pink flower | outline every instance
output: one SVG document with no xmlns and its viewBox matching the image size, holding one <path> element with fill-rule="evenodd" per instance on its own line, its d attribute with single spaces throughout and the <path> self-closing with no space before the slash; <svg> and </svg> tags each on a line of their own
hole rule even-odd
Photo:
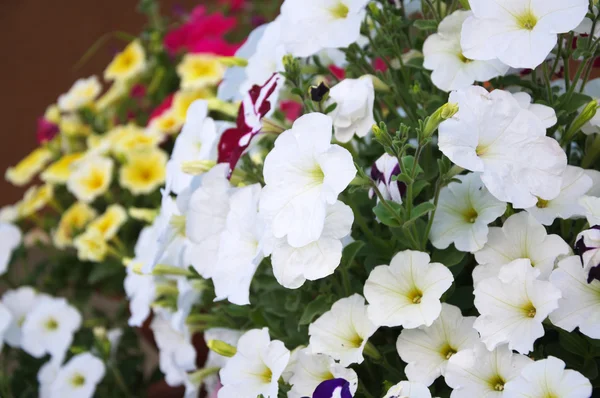
<svg viewBox="0 0 600 398">
<path fill-rule="evenodd" d="M 280 109 L 285 115 L 287 120 L 292 122 L 296 120 L 301 114 L 303 107 L 303 105 L 295 101 L 287 100 L 281 102 Z"/>
<path fill-rule="evenodd" d="M 171 108 L 174 96 L 174 94 L 171 94 L 165 98 L 162 103 L 155 108 L 150 115 L 149 120 L 149 122 L 155 118 L 158 117 Z"/>
<path fill-rule="evenodd" d="M 59 129 L 57 125 L 49 121 L 43 117 L 39 117 L 37 123 L 37 130 L 36 135 L 38 143 L 41 144 L 45 143 L 51 140 L 56 136 L 59 131 Z"/>
<path fill-rule="evenodd" d="M 226 162 L 230 164 L 230 171 L 234 169 L 239 159 L 255 135 L 259 134 L 262 128 L 261 120 L 271 109 L 270 97 L 283 82 L 283 78 L 277 74 L 273 74 L 263 86 L 254 85 L 244 98 L 238 112 L 238 116 L 236 122 L 236 127 L 226 130 L 221 136 L 218 147 L 218 163 Z"/>
<path fill-rule="evenodd" d="M 164 39 L 164 45 L 169 53 L 174 54 L 182 50 L 184 50 L 194 53 L 211 53 L 224 56 L 232 56 L 239 47 L 239 44 L 231 44 L 224 40 L 223 36 L 236 27 L 237 22 L 234 17 L 225 17 L 222 13 L 206 14 L 206 9 L 202 6 L 197 6 L 191 13 L 186 23 L 168 33 Z"/>
<path fill-rule="evenodd" d="M 139 83 L 134 85 L 131 89 L 130 94 L 131 97 L 140 99 L 145 97 L 147 90 L 145 85 Z"/>
<path fill-rule="evenodd" d="M 333 75 L 340 81 L 345 79 L 345 76 L 346 74 L 344 69 L 333 64 L 332 64 L 328 66 L 328 68 Z"/>
</svg>

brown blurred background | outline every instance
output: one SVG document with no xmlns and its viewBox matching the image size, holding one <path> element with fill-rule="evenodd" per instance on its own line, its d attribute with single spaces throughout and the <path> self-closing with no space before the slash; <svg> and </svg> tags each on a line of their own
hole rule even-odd
<svg viewBox="0 0 600 398">
<path fill-rule="evenodd" d="M 44 113 L 47 106 L 55 102 L 60 94 L 68 90 L 77 78 L 95 74 L 101 77 L 104 69 L 116 51 L 125 46 L 122 41 L 111 39 L 78 70 L 73 68 L 90 46 L 106 33 L 114 31 L 123 31 L 137 35 L 146 23 L 145 16 L 136 12 L 138 0 L 0 0 L 0 25 L 2 29 L 0 37 L 0 51 L 2 55 L 0 63 L 0 114 L 1 118 L 0 169 L 0 206 L 13 203 L 22 197 L 24 189 L 15 188 L 4 180 L 4 169 L 15 164 L 37 145 L 35 135 L 37 118 Z M 176 6 L 189 11 L 193 6 L 203 3 L 203 0 L 160 0 L 162 14 L 172 13 Z"/>
</svg>

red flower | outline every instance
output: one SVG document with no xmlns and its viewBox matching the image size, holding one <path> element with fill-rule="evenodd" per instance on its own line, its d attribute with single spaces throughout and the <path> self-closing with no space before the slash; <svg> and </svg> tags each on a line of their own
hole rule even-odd
<svg viewBox="0 0 600 398">
<path fill-rule="evenodd" d="M 133 86 L 130 91 L 130 95 L 131 97 L 140 99 L 145 97 L 146 95 L 147 90 L 145 85 L 141 84 L 138 83 Z"/>
<path fill-rule="evenodd" d="M 259 133 L 262 127 L 261 120 L 271 109 L 270 97 L 276 89 L 283 81 L 282 77 L 277 74 L 273 74 L 263 86 L 254 85 L 244 98 L 238 112 L 238 116 L 236 122 L 236 127 L 226 130 L 221 136 L 218 147 L 218 163 L 226 162 L 230 164 L 230 170 L 232 171 L 245 150 L 249 145 L 253 137 Z"/>
<path fill-rule="evenodd" d="M 345 70 L 333 64 L 332 64 L 328 66 L 328 67 L 331 73 L 340 81 L 345 79 Z"/>
<path fill-rule="evenodd" d="M 387 65 L 385 62 L 382 58 L 376 58 L 374 62 L 374 69 L 377 71 L 385 72 L 388 68 L 387 69 Z"/>
<path fill-rule="evenodd" d="M 229 7 L 229 11 L 240 11 L 244 6 L 246 2 L 246 0 L 219 0 L 219 4 L 223 5 L 227 5 Z"/>
<path fill-rule="evenodd" d="M 220 13 L 206 14 L 206 9 L 202 6 L 197 6 L 191 13 L 187 22 L 167 34 L 164 39 L 164 45 L 169 53 L 174 54 L 182 50 L 184 50 L 194 53 L 212 53 L 218 55 L 229 56 L 233 55 L 239 46 L 238 44 L 231 44 L 224 40 L 223 36 L 236 27 L 237 22 L 234 17 L 226 17 Z"/>
<path fill-rule="evenodd" d="M 47 120 L 43 117 L 39 117 L 37 123 L 37 130 L 36 135 L 38 143 L 41 144 L 45 143 L 51 140 L 56 136 L 59 131 L 59 129 L 57 125 Z"/>
<path fill-rule="evenodd" d="M 287 100 L 286 101 L 282 101 L 280 107 L 281 111 L 285 114 L 286 118 L 287 119 L 292 122 L 296 120 L 300 115 L 303 109 L 303 105 L 295 101 Z"/>
<path fill-rule="evenodd" d="M 149 120 L 149 122 L 155 118 L 158 117 L 171 108 L 174 96 L 174 94 L 171 94 L 164 99 L 162 103 L 155 108 L 150 115 Z"/>
</svg>

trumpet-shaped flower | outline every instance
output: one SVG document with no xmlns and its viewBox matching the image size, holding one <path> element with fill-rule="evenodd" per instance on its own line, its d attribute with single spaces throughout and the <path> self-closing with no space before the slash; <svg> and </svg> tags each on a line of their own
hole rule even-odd
<svg viewBox="0 0 600 398">
<path fill-rule="evenodd" d="M 72 112 L 91 104 L 101 92 L 102 88 L 99 80 L 95 75 L 88 78 L 77 80 L 67 93 L 61 95 L 58 99 L 57 103 L 60 110 L 63 111 Z"/>
<path fill-rule="evenodd" d="M 22 233 L 18 227 L 10 223 L 0 222 L 0 275 L 4 274 L 8 268 L 14 250 L 21 244 L 22 238 Z"/>
<path fill-rule="evenodd" d="M 90 229 L 98 231 L 104 240 L 108 241 L 115 237 L 121 227 L 127 220 L 127 212 L 120 204 L 114 204 L 109 206 L 103 214 L 89 224 L 88 229 Z"/>
<path fill-rule="evenodd" d="M 19 162 L 16 166 L 8 168 L 5 173 L 5 177 L 7 181 L 17 186 L 22 186 L 28 184 L 33 178 L 39 172 L 50 162 L 53 156 L 51 151 L 45 147 L 40 147 L 33 151 Z"/>
<path fill-rule="evenodd" d="M 53 235 L 53 241 L 55 246 L 60 249 L 63 249 L 71 245 L 76 234 L 81 233 L 89 222 L 96 217 L 96 212 L 92 207 L 85 203 L 80 202 L 76 202 L 64 212 L 59 222 L 58 228 L 56 230 Z"/>
<path fill-rule="evenodd" d="M 77 250 L 78 257 L 81 261 L 102 262 L 105 258 L 109 251 L 108 243 L 105 241 L 101 232 L 95 229 L 89 229 L 74 239 L 74 246 Z"/>
<path fill-rule="evenodd" d="M 305 348 L 298 352 L 298 358 L 296 363 L 292 370 L 293 374 L 288 383 L 293 386 L 288 394 L 288 398 L 297 398 L 310 397 L 319 385 L 325 381 L 335 379 L 345 379 L 349 384 L 349 389 L 353 397 L 358 387 L 358 377 L 354 370 L 345 367 L 335 362 L 333 358 L 322 354 L 312 354 L 310 350 Z"/>
<path fill-rule="evenodd" d="M 471 349 L 462 351 L 456 354 L 449 360 L 445 376 L 445 381 L 453 389 L 451 398 L 469 398 L 473 397 L 492 398 L 507 398 L 507 393 L 503 393 L 506 383 L 516 379 L 519 375 L 521 370 L 532 362 L 526 355 L 514 354 L 505 344 L 491 351 L 487 350 L 483 344 L 478 343 Z"/>
<path fill-rule="evenodd" d="M 564 361 L 550 355 L 548 358 L 531 363 L 522 369 L 520 376 L 506 383 L 504 393 L 505 398 L 549 397 L 574 398 L 588 398 L 592 396 L 592 385 L 589 380 L 580 373 L 574 370 L 566 370 Z"/>
<path fill-rule="evenodd" d="M 79 200 L 85 203 L 91 203 L 99 196 L 105 193 L 111 184 L 114 165 L 112 160 L 108 158 L 99 156 L 83 159 L 76 163 L 76 168 L 71 174 L 67 182 L 67 189 Z"/>
<path fill-rule="evenodd" d="M 468 88 L 450 93 L 449 102 L 458 104 L 459 110 L 453 117 L 441 123 L 439 130 L 439 148 L 452 162 L 466 169 L 482 173 L 481 179 L 492 194 L 501 201 L 513 203 L 515 208 L 525 208 L 534 206 L 539 198 L 550 201 L 559 195 L 563 172 L 567 164 L 565 153 L 555 140 L 547 136 L 543 121 L 530 110 L 524 109 L 511 93 L 497 89 L 490 93 L 480 86 L 473 86 Z"/>
<path fill-rule="evenodd" d="M 509 67 L 496 59 L 491 59 L 483 61 L 479 61 L 467 58 L 463 53 L 460 41 L 463 22 L 474 13 L 470 11 L 458 10 L 448 16 L 439 24 L 437 33 L 428 37 L 423 46 L 424 64 L 425 68 L 433 71 L 431 77 L 434 84 L 439 88 L 445 91 L 450 91 L 465 88 L 471 85 L 476 81 L 484 82 L 498 76 L 502 76 L 508 71 Z"/>
<path fill-rule="evenodd" d="M 238 342 L 236 355 L 230 358 L 220 372 L 221 382 L 223 386 L 218 393 L 218 398 L 237 398 L 243 396 L 258 396 L 262 394 L 265 398 L 276 398 L 278 394 L 278 381 L 289 360 L 290 354 L 281 341 L 276 340 L 270 341 L 268 328 L 252 329 L 241 336 Z"/>
<path fill-rule="evenodd" d="M 281 24 L 286 28 L 282 30 L 282 40 L 287 51 L 298 57 L 307 57 L 315 54 L 323 49 L 347 47 L 358 40 L 360 33 L 360 27 L 366 13 L 365 8 L 368 0 L 286 0 L 281 8 Z"/>
<path fill-rule="evenodd" d="M 537 279 L 540 271 L 532 267 L 528 259 L 518 259 L 502 267 L 498 276 L 485 279 L 477 284 L 474 291 L 475 299 L 475 305 L 481 315 L 477 319 L 474 324 L 475 329 L 480 333 L 482 342 L 491 350 L 504 343 L 508 343 L 509 348 L 525 354 L 533 350 L 533 342 L 544 335 L 542 322 L 550 313 L 558 307 L 558 301 L 561 296 L 561 291 L 549 282 Z"/>
<path fill-rule="evenodd" d="M 342 366 L 347 366 L 353 363 L 363 363 L 363 350 L 370 336 L 376 331 L 377 327 L 367 316 L 367 308 L 363 297 L 357 294 L 348 297 L 341 299 L 334 303 L 329 311 L 323 314 L 309 326 L 309 333 L 310 337 L 309 348 L 315 354 L 326 354 L 339 361 Z"/>
<path fill-rule="evenodd" d="M 331 88 L 327 104 L 337 103 L 335 108 L 330 114 L 333 120 L 334 132 L 335 138 L 339 141 L 344 143 L 350 141 L 354 136 L 363 137 L 367 135 L 375 123 L 373 112 L 375 94 L 372 80 L 368 75 L 358 79 L 345 79 Z"/>
<path fill-rule="evenodd" d="M 12 315 L 12 319 L 4 335 L 4 339 L 9 346 L 16 348 L 20 348 L 21 342 L 22 327 L 26 317 L 35 307 L 41 297 L 46 297 L 43 295 L 38 295 L 34 289 L 28 286 L 23 286 L 13 290 L 7 291 L 2 297 L 2 303 Z"/>
<path fill-rule="evenodd" d="M 74 169 L 74 164 L 83 157 L 83 153 L 79 152 L 65 155 L 45 169 L 40 176 L 43 181 L 47 183 L 58 184 L 65 184 L 68 180 L 70 176 Z"/>
<path fill-rule="evenodd" d="M 476 317 L 463 317 L 459 308 L 444 303 L 439 317 L 428 327 L 422 326 L 416 329 L 403 329 L 398 338 L 396 345 L 398 353 L 402 360 L 408 364 L 405 370 L 406 376 L 410 381 L 422 383 L 427 386 L 431 385 L 440 375 L 444 375 L 450 358 L 457 353 L 474 347 L 479 341 L 479 336 L 473 325 Z"/>
<path fill-rule="evenodd" d="M 579 256 L 572 256 L 564 259 L 558 263 L 558 268 L 551 273 L 550 282 L 562 291 L 562 297 L 558 303 L 558 308 L 550 314 L 550 321 L 555 325 L 570 332 L 579 327 L 580 332 L 591 338 L 600 339 L 600 281 L 594 280 L 588 283 L 588 276 L 583 267 Z"/>
<path fill-rule="evenodd" d="M 243 333 L 237 330 L 222 328 L 212 328 L 204 331 L 203 336 L 206 343 L 211 340 L 218 340 L 226 343 L 234 347 L 236 347 L 240 338 Z M 206 368 L 216 367 L 219 368 L 223 368 L 229 360 L 229 358 L 221 355 L 209 349 L 207 360 L 204 366 Z M 212 375 L 205 378 L 203 382 L 209 396 L 213 396 L 210 392 L 216 392 L 220 386 L 218 375 Z"/>
<path fill-rule="evenodd" d="M 226 68 L 216 56 L 204 54 L 195 54 L 187 53 L 183 58 L 181 62 L 177 67 L 177 72 L 181 80 L 181 87 L 184 89 L 202 89 L 207 87 L 214 86 L 221 80 L 225 72 Z"/>
<path fill-rule="evenodd" d="M 431 398 L 431 393 L 428 388 L 424 385 L 420 383 L 413 382 L 407 381 L 403 381 L 391 387 L 383 398 Z"/>
<path fill-rule="evenodd" d="M 316 280 L 324 278 L 332 274 L 339 265 L 341 260 L 343 247 L 342 239 L 349 235 L 354 217 L 351 208 L 339 201 L 334 204 L 327 206 L 325 222 L 323 231 L 318 240 L 302 247 L 297 248 L 289 245 L 285 238 L 274 239 L 269 244 L 265 243 L 265 254 L 271 253 L 271 260 L 274 275 L 279 283 L 286 288 L 295 289 L 303 285 L 306 280 Z"/>
<path fill-rule="evenodd" d="M 331 118 L 319 113 L 312 113 L 295 120 L 293 127 L 280 135 L 275 142 L 275 147 L 266 157 L 264 167 L 265 186 L 259 208 L 266 218 L 272 220 L 272 233 L 278 239 L 286 236 L 289 244 L 294 247 L 301 247 L 318 240 L 322 233 L 325 221 L 327 204 L 334 204 L 339 194 L 345 189 L 356 174 L 351 154 L 345 149 L 337 145 L 330 145 L 332 122 Z"/>
<path fill-rule="evenodd" d="M 586 195 L 579 200 L 579 204 L 581 205 L 584 210 L 584 214 L 587 220 L 589 225 L 600 225 L 600 197 L 590 196 Z"/>
<path fill-rule="evenodd" d="M 85 352 L 72 357 L 66 364 L 59 369 L 55 376 L 55 380 L 51 384 L 49 398 L 89 398 L 93 397 L 97 386 L 103 378 L 105 374 L 105 366 L 103 362 L 95 356 L 89 353 Z"/>
<path fill-rule="evenodd" d="M 126 46 L 124 50 L 116 55 L 104 72 L 104 78 L 108 81 L 112 81 L 112 80 L 124 82 L 138 77 L 146 69 L 147 61 L 145 51 L 139 40 L 134 40 Z"/>
<path fill-rule="evenodd" d="M 578 234 L 575 247 L 583 262 L 585 273 L 588 275 L 587 280 L 589 284 L 595 279 L 600 280 L 600 226 L 597 225 Z"/>
<path fill-rule="evenodd" d="M 542 123 L 545 128 L 549 128 L 553 126 L 557 123 L 557 118 L 556 113 L 553 108 L 545 105 L 536 103 L 532 103 L 532 97 L 528 93 L 524 92 L 518 92 L 512 94 L 522 108 L 526 109 L 533 113 Z"/>
<path fill-rule="evenodd" d="M 531 216 L 524 212 L 513 215 L 507 219 L 502 227 L 492 227 L 489 232 L 488 241 L 482 249 L 474 254 L 478 263 L 482 265 L 492 265 L 497 271 L 501 266 L 518 259 L 529 259 L 532 266 L 540 271 L 540 279 L 547 279 L 552 271 L 556 260 L 559 256 L 569 254 L 571 250 L 567 243 L 558 235 L 548 235 L 545 228 Z"/>
<path fill-rule="evenodd" d="M 369 319 L 378 326 L 402 326 L 407 329 L 412 329 L 423 325 L 430 326 L 439 316 L 442 309 L 440 298 L 444 292 L 448 290 L 453 282 L 453 276 L 449 269 L 440 263 L 431 263 L 428 253 L 406 250 L 395 255 L 392 259 L 390 265 L 382 265 L 375 267 L 369 276 L 365 284 L 364 291 L 365 297 L 370 304 L 367 309 Z"/>
<path fill-rule="evenodd" d="M 126 164 L 121 167 L 119 177 L 119 182 L 121 186 L 127 189 L 135 195 L 146 194 L 150 193 L 154 191 L 165 182 L 166 176 L 166 164 L 168 159 L 166 154 L 161 150 L 154 150 L 149 152 L 135 153 L 128 157 Z"/>
<path fill-rule="evenodd" d="M 582 0 L 541 1 L 517 0 L 506 2 L 499 2 L 492 0 L 470 0 L 470 6 L 474 14 L 463 23 L 461 42 L 464 55 L 470 59 L 488 60 L 497 58 L 504 63 L 514 68 L 528 68 L 533 69 L 543 62 L 556 44 L 558 34 L 568 32 L 578 26 L 583 20 L 588 9 L 588 1 Z"/>
<path fill-rule="evenodd" d="M 377 184 L 378 188 L 385 200 L 390 200 L 400 204 L 402 203 L 402 197 L 406 192 L 406 185 L 400 181 L 396 181 L 391 178 L 398 175 L 402 172 L 401 171 L 397 157 L 384 153 L 373 165 L 371 169 L 371 177 Z M 375 193 L 372 187 L 369 192 L 369 197 L 373 197 Z"/>
<path fill-rule="evenodd" d="M 482 249 L 488 238 L 488 225 L 503 214 L 507 205 L 495 198 L 484 186 L 478 173 L 471 173 L 466 175 L 457 176 L 461 183 L 454 182 L 442 189 L 430 235 L 431 242 L 437 249 L 446 249 L 452 242 L 459 251 L 473 252 Z"/>
</svg>

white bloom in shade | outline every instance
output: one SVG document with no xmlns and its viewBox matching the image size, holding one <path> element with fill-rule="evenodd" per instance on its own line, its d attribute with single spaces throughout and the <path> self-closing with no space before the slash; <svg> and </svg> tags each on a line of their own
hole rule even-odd
<svg viewBox="0 0 600 398">
<path fill-rule="evenodd" d="M 545 225 L 551 225 L 556 218 L 566 219 L 580 217 L 585 214 L 585 209 L 579 204 L 579 200 L 589 191 L 593 183 L 591 178 L 587 175 L 583 169 L 573 166 L 567 166 L 563 174 L 561 188 L 559 195 L 555 198 L 551 200 L 547 200 L 539 199 L 536 205 L 525 210 L 529 213 L 541 223 Z"/>
<path fill-rule="evenodd" d="M 427 386 L 431 385 L 440 375 L 444 375 L 449 359 L 458 352 L 474 347 L 479 341 L 479 336 L 473 325 L 476 317 L 463 317 L 459 308 L 444 303 L 439 317 L 428 327 L 422 326 L 416 329 L 403 329 L 397 341 L 396 346 L 398 353 L 402 360 L 408 364 L 405 370 L 406 376 L 410 381 L 423 383 Z"/>
<path fill-rule="evenodd" d="M 2 350 L 6 336 L 5 336 L 11 325 L 13 321 L 13 316 L 10 310 L 0 301 L 0 352 Z"/>
<path fill-rule="evenodd" d="M 268 328 L 252 329 L 241 336 L 238 342 L 236 354 L 228 360 L 225 366 L 220 372 L 221 382 L 223 386 L 218 393 L 218 398 L 236 398 L 244 396 L 252 397 L 262 395 L 266 398 L 276 398 L 278 394 L 278 381 L 289 360 L 290 354 L 281 341 L 276 340 L 270 341 Z"/>
<path fill-rule="evenodd" d="M 22 238 L 22 233 L 18 227 L 10 223 L 0 222 L 0 275 L 4 274 L 7 269 L 13 253 L 16 248 L 21 244 Z"/>
<path fill-rule="evenodd" d="M 437 249 L 446 249 L 452 242 L 459 251 L 472 252 L 482 249 L 488 238 L 488 225 L 502 215 L 506 209 L 506 203 L 500 201 L 490 194 L 483 184 L 478 173 L 468 173 L 470 174 L 457 176 L 461 183 L 454 182 L 442 189 L 430 235 L 431 242 Z"/>
<path fill-rule="evenodd" d="M 505 385 L 504 398 L 536 398 L 549 397 L 572 398 L 588 398 L 592 396 L 592 385 L 589 380 L 580 373 L 574 370 L 566 370 L 564 361 L 550 355 L 548 358 L 531 363 L 521 370 L 521 375 Z"/>
<path fill-rule="evenodd" d="M 428 37 L 423 46 L 424 68 L 433 71 L 431 77 L 434 84 L 439 88 L 445 91 L 457 90 L 472 85 L 475 81 L 482 82 L 487 81 L 495 77 L 504 75 L 508 71 L 509 67 L 496 59 L 492 59 L 485 61 L 478 61 L 466 58 L 463 54 L 460 42 L 463 22 L 472 15 L 471 11 L 459 10 L 448 16 L 439 24 L 437 33 Z"/>
<path fill-rule="evenodd" d="M 354 136 L 363 137 L 367 135 L 370 131 L 375 122 L 373 111 L 375 96 L 373 82 L 368 75 L 358 79 L 346 79 L 331 88 L 327 105 L 335 103 L 338 104 L 330 115 L 333 119 L 334 133 L 336 139 L 341 142 L 345 143 L 350 141 Z"/>
<path fill-rule="evenodd" d="M 60 110 L 69 112 L 77 110 L 87 105 L 92 104 L 102 89 L 101 85 L 97 76 L 93 76 L 77 80 L 67 93 L 61 95 L 58 99 L 57 104 Z"/>
<path fill-rule="evenodd" d="M 487 60 L 497 58 L 504 63 L 514 68 L 528 68 L 533 69 L 542 63 L 557 43 L 557 34 L 565 33 L 577 27 L 585 17 L 589 4 L 587 0 L 553 0 L 547 1 L 513 0 L 509 2 L 500 2 L 493 0 L 470 0 L 470 5 L 474 15 L 465 20 L 462 30 L 461 43 L 465 56 L 472 59 Z"/>
<path fill-rule="evenodd" d="M 60 368 L 56 374 L 55 379 L 50 388 L 50 398 L 89 398 L 93 397 L 97 386 L 103 378 L 105 374 L 105 366 L 103 362 L 95 356 L 86 352 L 77 355 L 70 359 L 64 366 Z"/>
<path fill-rule="evenodd" d="M 217 154 L 217 145 L 218 138 L 217 126 L 214 120 L 208 116 L 208 106 L 206 100 L 197 100 L 192 103 L 188 109 L 185 123 L 180 134 L 176 139 L 170 161 L 167 167 L 169 171 L 168 176 L 170 189 L 177 195 L 191 183 L 193 176 L 185 173 L 181 170 L 182 163 L 186 161 L 203 160 L 216 160 Z"/>
<path fill-rule="evenodd" d="M 40 297 L 46 297 L 43 295 L 38 295 L 32 287 L 27 286 L 23 286 L 14 290 L 10 290 L 4 293 L 2 297 L 2 302 L 12 315 L 12 320 L 5 333 L 4 338 L 7 344 L 15 348 L 19 348 L 21 344 L 21 331 L 23 323 L 26 317 L 33 309 L 37 303 Z"/>
<path fill-rule="evenodd" d="M 51 389 L 61 365 L 61 364 L 51 360 L 41 366 L 37 374 L 37 378 L 39 385 L 39 398 L 51 398 Z"/>
<path fill-rule="evenodd" d="M 507 219 L 502 227 L 491 227 L 488 236 L 488 241 L 483 249 L 474 254 L 478 264 L 494 265 L 496 269 L 517 259 L 529 259 L 532 266 L 540 271 L 540 279 L 547 279 L 554 267 L 555 261 L 559 256 L 571 253 L 569 245 L 558 235 L 548 235 L 545 228 L 531 216 L 524 212 L 513 215 Z"/>
<path fill-rule="evenodd" d="M 378 329 L 368 318 L 364 298 L 357 293 L 349 297 L 341 299 L 334 303 L 331 309 L 316 320 L 309 327 L 309 347 L 314 354 L 318 353 L 328 355 L 339 361 L 341 365 L 347 366 L 353 363 L 362 363 L 364 359 L 362 354 L 369 337 Z"/>
<path fill-rule="evenodd" d="M 219 164 L 201 176 L 200 186 L 192 192 L 189 202 L 185 211 L 185 235 L 191 242 L 195 244 L 194 251 L 197 255 L 192 255 L 193 260 L 192 264 L 196 271 L 205 278 L 211 278 L 218 261 L 218 255 L 221 233 L 225 230 L 227 217 L 230 209 L 229 199 L 231 191 L 231 186 L 227 177 L 229 170 L 229 164 Z"/>
<path fill-rule="evenodd" d="M 187 379 L 187 372 L 194 370 L 196 366 L 196 351 L 191 342 L 191 336 L 188 330 L 181 333 L 172 328 L 171 324 L 167 318 L 158 314 L 153 319 L 150 328 L 152 329 L 156 343 L 159 349 L 159 366 L 161 371 L 165 376 L 166 383 L 170 386 L 176 386 L 184 384 Z"/>
<path fill-rule="evenodd" d="M 206 343 L 211 340 L 217 340 L 222 341 L 234 347 L 237 346 L 238 341 L 242 334 L 242 332 L 237 330 L 222 328 L 212 328 L 204 331 L 203 336 Z M 223 368 L 229 359 L 209 349 L 207 358 L 205 363 L 204 368 Z M 218 374 L 214 374 L 206 377 L 203 381 L 204 385 L 209 397 L 214 396 L 210 393 L 216 392 L 220 386 Z"/>
<path fill-rule="evenodd" d="M 249 297 L 250 285 L 255 272 L 264 257 L 259 244 L 264 228 L 258 216 L 258 203 L 261 191 L 260 183 L 241 188 L 231 195 L 230 202 L 230 210 L 227 216 L 225 229 L 222 233 L 218 253 L 218 266 L 212 277 L 215 288 L 216 300 L 228 299 L 232 304 L 243 305 L 250 304 Z"/>
<path fill-rule="evenodd" d="M 458 104 L 459 110 L 453 117 L 443 122 L 439 128 L 439 148 L 454 163 L 468 170 L 482 173 L 481 179 L 492 194 L 501 201 L 513 203 L 515 208 L 527 208 L 535 205 L 540 197 L 545 200 L 554 199 L 560 193 L 561 177 L 567 163 L 566 155 L 556 140 L 546 136 L 545 123 L 530 110 L 523 108 L 511 93 L 501 90 L 495 90 L 490 93 L 480 86 L 471 87 L 450 93 L 449 102 Z"/>
<path fill-rule="evenodd" d="M 513 353 L 505 344 L 491 351 L 487 350 L 483 344 L 479 343 L 474 348 L 459 352 L 450 358 L 446 371 L 445 378 L 446 383 L 452 388 L 451 398 L 507 398 L 506 392 L 503 392 L 506 383 L 518 377 L 522 369 L 533 361 L 526 356 Z"/>
<path fill-rule="evenodd" d="M 281 7 L 281 25 L 287 28 L 282 30 L 282 40 L 287 51 L 297 57 L 307 57 L 315 54 L 323 49 L 347 47 L 358 40 L 360 33 L 360 27 L 366 14 L 365 9 L 368 0 L 286 0 Z"/>
<path fill-rule="evenodd" d="M 558 301 L 561 296 L 560 290 L 547 281 L 538 280 L 539 270 L 532 267 L 528 259 L 518 259 L 502 267 L 498 276 L 483 280 L 476 285 L 474 292 L 475 298 L 474 303 L 480 314 L 474 324 L 474 328 L 480 333 L 482 342 L 491 350 L 504 343 L 508 343 L 509 348 L 525 354 L 533 350 L 533 342 L 544 335 L 542 322 L 550 313 L 558 307 Z"/>
<path fill-rule="evenodd" d="M 378 326 L 402 326 L 408 329 L 416 328 L 423 325 L 430 326 L 439 316 L 442 308 L 440 298 L 450 287 L 453 282 L 453 276 L 449 269 L 440 263 L 430 263 L 430 257 L 427 253 L 407 250 L 397 253 L 392 259 L 390 265 L 382 265 L 375 267 L 368 277 L 364 287 L 364 295 L 370 305 L 367 310 L 369 319 Z"/>
<path fill-rule="evenodd" d="M 431 398 L 431 393 L 428 388 L 424 385 L 419 383 L 407 381 L 403 381 L 391 387 L 383 398 Z"/>
<path fill-rule="evenodd" d="M 401 171 L 397 157 L 384 153 L 374 164 L 371 169 L 371 177 L 377 184 L 378 188 L 385 200 L 391 200 L 400 204 L 402 203 L 402 196 L 406 189 L 406 185 L 399 181 L 395 181 L 391 178 L 398 175 L 402 172 Z M 376 194 L 372 188 L 369 191 L 369 197 L 371 198 Z M 379 203 L 379 198 L 376 199 Z"/>
<path fill-rule="evenodd" d="M 289 381 L 292 388 L 288 394 L 288 398 L 297 398 L 310 397 L 318 386 L 324 381 L 339 378 L 346 380 L 350 385 L 350 390 L 353 396 L 356 392 L 358 385 L 358 377 L 355 371 L 347 368 L 335 362 L 333 358 L 322 354 L 312 354 L 310 350 L 306 348 L 298 352 L 298 358 L 295 366 L 293 370 L 293 375 Z"/>
<path fill-rule="evenodd" d="M 339 201 L 334 204 L 327 206 L 325 222 L 322 234 L 318 240 L 305 246 L 296 248 L 288 244 L 285 238 L 275 239 L 270 243 L 265 243 L 266 254 L 271 253 L 271 261 L 274 275 L 279 283 L 286 288 L 295 289 L 303 285 L 306 280 L 316 280 L 324 278 L 332 274 L 339 265 L 341 260 L 343 248 L 342 240 L 350 234 L 354 216 L 351 208 Z"/>
<path fill-rule="evenodd" d="M 556 113 L 553 108 L 542 104 L 532 103 L 532 98 L 528 93 L 522 92 L 518 92 L 512 94 L 522 108 L 531 111 L 542 123 L 545 128 L 549 128 L 553 126 L 557 123 L 557 118 Z"/>
<path fill-rule="evenodd" d="M 591 338 L 600 339 L 600 281 L 592 279 L 591 283 L 587 283 L 588 275 L 584 270 L 579 256 L 572 256 L 566 258 L 559 262 L 557 270 L 556 268 L 550 277 L 550 282 L 562 291 L 562 297 L 558 303 L 559 307 L 550 314 L 550 321 L 555 325 L 571 333 L 578 326 L 581 332 Z"/>
<path fill-rule="evenodd" d="M 45 296 L 39 299 L 38 303 L 34 307 L 26 316 L 22 326 L 21 346 L 24 351 L 37 358 L 43 357 L 48 352 L 52 357 L 54 361 L 61 362 L 67 350 L 70 346 L 72 342 L 74 333 L 80 328 L 82 320 L 80 313 L 63 298 L 54 298 Z"/>
<path fill-rule="evenodd" d="M 272 233 L 277 238 L 287 237 L 288 243 L 294 247 L 301 247 L 317 240 L 321 235 L 325 221 L 327 204 L 335 204 L 338 196 L 348 185 L 355 176 L 356 171 L 351 154 L 344 148 L 330 143 L 331 139 L 332 119 L 320 113 L 311 113 L 301 117 L 295 121 L 293 127 L 280 135 L 275 142 L 275 146 L 265 159 L 264 168 L 265 184 L 260 203 L 260 211 L 268 219 L 272 220 Z"/>
<path fill-rule="evenodd" d="M 579 204 L 583 207 L 585 216 L 590 226 L 591 225 L 600 225 L 600 197 L 588 196 L 584 196 L 579 200 Z"/>
</svg>

